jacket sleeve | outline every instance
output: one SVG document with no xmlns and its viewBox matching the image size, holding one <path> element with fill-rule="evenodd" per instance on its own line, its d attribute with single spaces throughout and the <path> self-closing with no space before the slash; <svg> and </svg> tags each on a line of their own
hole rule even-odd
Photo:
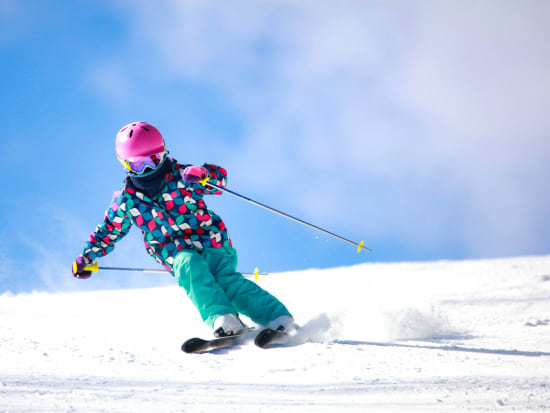
<svg viewBox="0 0 550 413">
<path fill-rule="evenodd" d="M 94 232 L 90 236 L 83 249 L 82 255 L 88 264 L 92 263 L 95 259 L 106 255 L 114 249 L 114 244 L 127 235 L 133 223 L 126 213 L 125 203 L 120 191 L 116 191 L 112 203 L 108 210 L 106 211 L 104 221 L 98 225 Z"/>
<path fill-rule="evenodd" d="M 227 171 L 223 168 L 219 166 L 212 164 L 206 164 L 202 165 L 208 170 L 210 178 L 210 182 L 215 184 L 224 188 L 226 187 L 227 179 Z M 207 187 L 204 192 L 205 194 L 214 195 L 219 195 L 223 192 L 214 188 Z"/>
</svg>

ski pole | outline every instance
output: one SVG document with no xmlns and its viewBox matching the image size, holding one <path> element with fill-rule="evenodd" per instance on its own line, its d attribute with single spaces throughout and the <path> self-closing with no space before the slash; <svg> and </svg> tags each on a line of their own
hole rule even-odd
<svg viewBox="0 0 550 413">
<path fill-rule="evenodd" d="M 130 271 L 139 272 L 160 273 L 166 273 L 169 271 L 165 269 L 151 269 L 141 268 L 123 267 L 119 267 L 103 266 L 99 267 L 99 265 L 96 261 L 95 263 L 89 265 L 84 268 L 84 270 L 89 271 L 98 272 L 98 270 L 109 270 Z M 257 281 L 259 275 L 269 275 L 266 273 L 259 273 L 259 269 L 256 267 L 254 273 L 242 273 L 243 275 L 250 276 L 254 276 Z"/>
<path fill-rule="evenodd" d="M 358 254 L 362 249 L 366 249 L 368 252 L 373 250 L 363 245 L 364 241 L 357 243 L 324 229 L 292 216 L 288 214 L 266 205 L 223 187 L 213 183 L 209 182 L 209 178 L 208 176 L 199 181 L 202 185 L 206 185 L 228 193 L 236 197 L 274 213 L 318 231 L 353 245 L 357 247 Z"/>
</svg>

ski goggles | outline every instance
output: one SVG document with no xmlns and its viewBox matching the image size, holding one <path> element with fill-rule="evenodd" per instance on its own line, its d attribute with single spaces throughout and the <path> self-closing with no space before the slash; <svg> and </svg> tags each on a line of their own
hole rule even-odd
<svg viewBox="0 0 550 413">
<path fill-rule="evenodd" d="M 147 156 L 135 158 L 134 160 L 120 160 L 123 165 L 131 172 L 135 174 L 143 174 L 148 169 L 154 170 L 161 164 L 166 156 L 167 150 L 159 153 Z"/>
</svg>

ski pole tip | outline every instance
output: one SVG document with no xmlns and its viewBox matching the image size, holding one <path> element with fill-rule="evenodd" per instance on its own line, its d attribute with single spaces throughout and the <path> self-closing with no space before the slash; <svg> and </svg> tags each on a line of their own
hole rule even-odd
<svg viewBox="0 0 550 413">
<path fill-rule="evenodd" d="M 363 240 L 358 244 L 357 245 L 357 252 L 360 253 L 362 249 L 364 249 L 368 251 L 372 252 L 373 250 L 365 246 L 364 245 L 364 240 Z"/>
</svg>

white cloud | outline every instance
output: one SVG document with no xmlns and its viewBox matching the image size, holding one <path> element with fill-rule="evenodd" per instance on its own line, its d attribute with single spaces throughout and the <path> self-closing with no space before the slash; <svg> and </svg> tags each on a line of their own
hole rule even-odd
<svg viewBox="0 0 550 413">
<path fill-rule="evenodd" d="M 426 1 L 381 3 L 350 1 L 338 5 L 327 1 L 242 1 L 223 6 L 213 1 L 169 1 L 162 3 L 133 2 L 136 44 L 151 44 L 161 57 L 167 76 L 205 81 L 224 91 L 245 118 L 245 135 L 233 154 L 239 166 L 232 174 L 234 178 L 274 191 L 284 191 L 312 216 L 337 218 L 344 222 L 346 216 L 334 217 L 335 206 L 344 202 L 350 216 L 366 215 L 357 225 L 374 236 L 391 236 L 432 249 L 454 234 L 469 255 L 514 253 L 509 239 L 521 240 L 526 253 L 549 239 L 541 226 L 550 203 L 549 191 L 541 191 L 550 168 L 549 122 L 545 113 L 550 103 L 549 52 L 545 43 L 550 31 L 546 21 L 550 8 L 546 1 L 499 1 L 447 3 Z"/>
<path fill-rule="evenodd" d="M 539 248 L 548 236 L 541 224 L 546 221 L 541 205 L 550 206 L 550 198 L 540 179 L 549 173 L 548 167 L 541 168 L 550 158 L 549 120 L 544 113 L 550 102 L 550 82 L 546 71 L 550 64 L 550 53 L 545 45 L 549 32 L 545 16 L 549 16 L 550 6 L 547 2 L 518 3 L 514 2 L 482 2 L 471 8 L 428 8 L 418 15 L 419 41 L 409 52 L 407 59 L 405 89 L 402 95 L 408 102 L 421 110 L 434 126 L 434 132 L 440 134 L 431 156 L 439 158 L 443 165 L 449 165 L 447 173 L 451 188 L 466 199 L 464 210 L 467 226 L 458 229 L 471 249 L 496 254 L 503 248 L 512 251 L 512 238 L 520 242 L 526 250 Z M 511 248 L 504 248 L 506 242 Z"/>
</svg>

